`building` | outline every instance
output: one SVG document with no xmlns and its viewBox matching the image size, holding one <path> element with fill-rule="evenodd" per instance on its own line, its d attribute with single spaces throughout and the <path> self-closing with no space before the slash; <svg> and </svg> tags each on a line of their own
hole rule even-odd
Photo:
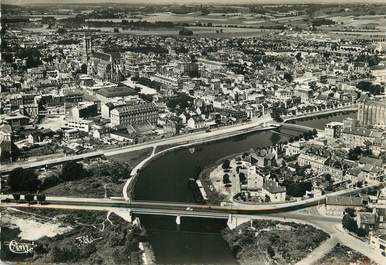
<svg viewBox="0 0 386 265">
<path fill-rule="evenodd" d="M 37 104 L 28 104 L 26 105 L 20 106 L 20 113 L 29 117 L 34 118 L 38 117 L 39 113 L 39 105 Z"/>
<path fill-rule="evenodd" d="M 344 213 L 346 208 L 352 208 L 357 211 L 361 210 L 363 207 L 363 199 L 359 197 L 339 196 L 327 196 L 325 205 L 326 215 L 337 216 L 343 216 Z"/>
<path fill-rule="evenodd" d="M 300 97 L 302 103 L 307 103 L 311 97 L 313 93 L 313 90 L 311 88 L 304 86 L 297 86 L 294 90 L 294 96 Z"/>
<path fill-rule="evenodd" d="M 352 128 L 349 128 L 343 129 L 341 138 L 346 145 L 350 147 L 363 146 L 367 144 L 372 144 L 382 138 L 383 133 L 380 131 L 369 129 L 362 127 L 356 127 Z"/>
<path fill-rule="evenodd" d="M 114 109 L 110 112 L 110 118 L 112 126 L 121 128 L 125 128 L 129 125 L 142 125 L 147 124 L 156 125 L 158 117 L 158 109 L 155 104 L 151 103 L 137 103 L 129 105 L 121 106 Z"/>
<path fill-rule="evenodd" d="M 366 126 L 370 125 L 383 128 L 386 128 L 386 99 L 385 99 L 377 101 L 375 100 L 369 100 L 359 103 L 358 108 L 358 118 L 361 127 L 362 126 Z"/>
<path fill-rule="evenodd" d="M 386 250 L 386 234 L 370 234 L 370 246 L 377 250 L 378 250 L 383 254 L 385 254 Z"/>
<path fill-rule="evenodd" d="M 264 196 L 266 200 L 272 202 L 284 202 L 286 199 L 286 188 L 282 186 L 280 186 L 277 182 L 270 180 L 268 180 L 268 181 L 264 183 L 262 188 L 262 192 L 263 198 Z"/>
<path fill-rule="evenodd" d="M 357 217 L 358 228 L 361 228 L 367 231 L 373 230 L 377 227 L 378 221 L 378 217 L 376 213 L 366 212 L 360 212 Z"/>
<path fill-rule="evenodd" d="M 101 106 L 101 114 L 102 118 L 106 119 L 110 119 L 110 115 L 111 111 L 117 107 L 121 106 L 125 106 L 126 104 L 125 102 L 121 101 L 119 102 L 109 102 Z"/>
<path fill-rule="evenodd" d="M 339 122 L 330 122 L 325 125 L 325 136 L 331 138 L 340 138 L 342 131 L 343 127 L 343 123 Z"/>
<path fill-rule="evenodd" d="M 353 128 L 358 126 L 358 120 L 351 118 L 345 118 L 343 121 L 343 128 L 341 129 Z"/>
<path fill-rule="evenodd" d="M 288 143 L 285 147 L 286 156 L 292 156 L 300 154 L 301 150 L 304 148 L 305 142 L 304 140 L 299 140 L 301 141 L 291 142 L 293 143 Z"/>
<path fill-rule="evenodd" d="M 205 122 L 201 117 L 196 115 L 191 117 L 187 120 L 187 127 L 191 129 L 200 129 L 205 127 Z"/>
<path fill-rule="evenodd" d="M 0 126 L 0 159 L 2 159 L 10 157 L 12 152 L 12 143 L 13 145 L 12 138 L 12 129 L 10 125 L 6 123 L 1 123 Z"/>
<path fill-rule="evenodd" d="M 92 52 L 89 64 L 90 73 L 89 74 L 100 79 L 104 81 L 119 82 L 123 80 L 123 73 L 122 75 L 123 67 L 123 63 L 120 53 L 112 53 Z"/>
<path fill-rule="evenodd" d="M 194 60 L 190 61 L 192 62 L 184 62 L 182 66 L 183 70 L 183 75 L 188 76 L 192 78 L 195 77 L 199 77 L 200 73 L 199 72 L 199 67 L 196 61 Z"/>
<path fill-rule="evenodd" d="M 105 87 L 100 89 L 96 92 L 95 93 L 96 98 L 100 101 L 102 105 L 117 99 L 123 100 L 126 97 L 132 96 L 136 95 L 136 93 L 132 88 L 125 86 L 115 86 L 111 87 Z"/>
<path fill-rule="evenodd" d="M 66 120 L 65 123 L 65 127 L 76 129 L 80 131 L 89 132 L 90 132 L 91 126 L 93 123 L 93 122 L 89 120 L 79 119 L 72 119 L 70 120 Z"/>
<path fill-rule="evenodd" d="M 83 47 L 82 60 L 84 64 L 88 65 L 92 52 L 92 45 L 91 38 L 89 37 L 84 36 L 82 46 L 83 44 Z"/>
<path fill-rule="evenodd" d="M 340 166 L 336 165 L 333 164 L 335 163 L 330 163 L 330 158 L 311 154 L 308 154 L 302 153 L 298 156 L 297 161 L 300 167 L 301 166 L 310 166 L 313 171 L 318 174 L 330 174 L 332 177 L 337 178 L 342 178 L 343 174 L 343 170 Z"/>
<path fill-rule="evenodd" d="M 221 70 L 224 66 L 225 68 L 225 63 L 217 61 L 210 60 L 202 58 L 198 58 L 198 62 L 201 67 L 207 70 L 213 71 L 216 70 Z"/>
<path fill-rule="evenodd" d="M 90 117 L 95 117 L 98 113 L 97 108 L 97 104 L 93 102 L 79 102 L 78 104 L 70 109 L 69 117 L 75 120 L 82 119 L 86 119 Z"/>
</svg>

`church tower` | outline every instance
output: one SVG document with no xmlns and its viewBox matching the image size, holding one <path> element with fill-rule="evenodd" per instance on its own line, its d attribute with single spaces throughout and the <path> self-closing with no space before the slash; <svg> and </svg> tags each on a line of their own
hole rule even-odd
<svg viewBox="0 0 386 265">
<path fill-rule="evenodd" d="M 91 56 L 92 50 L 91 38 L 84 35 L 83 40 L 83 57 L 82 59 L 83 63 L 87 65 L 89 61 Z"/>
</svg>

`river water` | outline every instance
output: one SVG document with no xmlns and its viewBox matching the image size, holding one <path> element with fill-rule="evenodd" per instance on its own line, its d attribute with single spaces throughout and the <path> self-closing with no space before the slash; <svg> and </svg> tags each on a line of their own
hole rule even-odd
<svg viewBox="0 0 386 265">
<path fill-rule="evenodd" d="M 264 131 L 252 133 L 202 145 L 196 147 L 194 152 L 188 149 L 182 149 L 168 153 L 156 159 L 141 171 L 136 184 L 134 194 L 136 200 L 168 201 L 179 202 L 195 202 L 192 194 L 188 188 L 188 179 L 197 176 L 202 169 L 212 164 L 221 158 L 232 154 L 247 151 L 252 148 L 268 146 L 281 140 L 286 141 L 291 135 L 291 131 L 286 130 L 282 135 L 271 131 Z M 222 238 L 220 232 L 226 225 L 226 220 L 222 220 L 195 218 L 181 218 L 181 225 L 177 226 L 175 217 L 149 216 L 142 215 L 140 219 L 148 233 L 150 242 L 153 247 L 158 264 L 237 264 L 236 260 L 226 243 Z M 298 121 L 296 123 L 322 129 L 327 122 L 334 121 L 340 121 L 347 117 L 355 117 L 351 114 L 324 117 L 317 119 Z M 300 132 L 293 132 L 297 136 Z"/>
</svg>

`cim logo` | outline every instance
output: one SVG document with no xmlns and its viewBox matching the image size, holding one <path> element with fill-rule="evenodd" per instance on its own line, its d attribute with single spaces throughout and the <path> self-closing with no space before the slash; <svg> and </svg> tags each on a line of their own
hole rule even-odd
<svg viewBox="0 0 386 265">
<path fill-rule="evenodd" d="M 36 246 L 34 242 L 30 243 L 20 242 L 13 240 L 11 241 L 10 241 L 8 245 L 9 251 L 15 254 L 33 254 L 34 247 Z"/>
</svg>

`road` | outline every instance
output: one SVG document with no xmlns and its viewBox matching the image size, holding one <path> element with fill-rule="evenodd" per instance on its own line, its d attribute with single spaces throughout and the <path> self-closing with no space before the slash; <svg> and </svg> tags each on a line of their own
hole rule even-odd
<svg viewBox="0 0 386 265">
<path fill-rule="evenodd" d="M 35 205 L 35 207 L 41 207 L 54 208 L 58 205 L 62 205 L 75 206 L 87 210 L 89 206 L 96 207 L 100 207 L 101 209 L 120 208 L 125 208 L 129 209 L 134 213 L 142 214 L 165 215 L 173 215 L 203 217 L 222 218 L 226 217 L 230 214 L 252 214 L 279 212 L 300 209 L 320 204 L 325 202 L 326 195 L 316 198 L 312 198 L 299 201 L 294 201 L 279 203 L 251 204 L 242 204 L 240 203 L 222 206 L 218 205 L 213 205 L 189 203 L 181 203 L 161 201 L 127 201 L 123 198 L 82 198 L 72 197 L 50 196 L 46 198 L 47 205 Z M 369 188 L 383 185 L 383 183 L 378 183 L 361 188 L 356 188 L 339 191 L 328 194 L 330 196 L 342 195 L 355 193 Z M 12 195 L 0 195 L 3 206 L 23 206 L 12 202 Z M 11 203 L 5 201 L 6 199 L 11 200 Z"/>
<path fill-rule="evenodd" d="M 210 132 L 202 131 L 188 134 L 173 136 L 173 137 L 154 140 L 143 143 L 122 147 L 115 147 L 108 149 L 94 151 L 78 155 L 57 157 L 54 158 L 50 157 L 44 157 L 44 160 L 24 161 L 19 161 L 14 163 L 1 165 L 0 169 L 0 173 L 8 172 L 13 169 L 19 167 L 29 168 L 40 167 L 53 164 L 59 164 L 67 161 L 83 159 L 102 155 L 111 156 L 120 154 L 144 149 L 156 146 L 184 144 L 194 144 L 227 138 L 241 134 L 261 130 L 269 129 L 261 126 L 265 123 L 273 122 L 269 114 L 262 117 L 254 119 L 250 122 L 223 127 L 214 129 Z M 356 109 L 352 106 L 349 106 L 336 109 L 310 113 L 286 118 L 284 119 L 285 121 L 308 117 L 334 113 L 347 111 Z M 41 158 L 33 158 L 37 160 Z"/>
<path fill-rule="evenodd" d="M 19 167 L 30 168 L 47 166 L 45 165 L 57 164 L 72 160 L 79 160 L 92 157 L 104 155 L 107 156 L 111 156 L 158 146 L 166 145 L 189 144 L 196 144 L 204 142 L 222 139 L 254 131 L 270 129 L 261 126 L 267 122 L 271 122 L 272 118 L 268 115 L 267 115 L 246 123 L 233 125 L 216 129 L 209 132 L 201 131 L 188 134 L 174 136 L 169 138 L 159 139 L 150 141 L 143 143 L 122 147 L 115 147 L 110 149 L 94 151 L 78 155 L 68 156 L 57 158 L 48 158 L 42 161 L 22 161 L 9 164 L 3 164 L 0 169 L 0 172 L 8 172 L 13 169 Z"/>
<path fill-rule="evenodd" d="M 270 211 L 261 211 L 241 209 L 236 209 L 232 207 L 216 206 L 194 204 L 161 202 L 147 202 L 141 201 L 131 202 L 127 202 L 123 200 L 97 199 L 89 198 L 78 198 L 46 197 L 50 204 L 42 205 L 37 204 L 29 206 L 25 203 L 18 204 L 13 202 L 2 202 L 1 207 L 29 207 L 65 209 L 112 211 L 118 210 L 123 211 L 127 210 L 127 215 L 136 214 L 140 215 L 145 214 L 164 215 L 188 217 L 213 218 L 228 219 L 234 218 L 242 220 L 261 219 L 273 219 L 283 221 L 293 221 L 299 223 L 310 224 L 325 231 L 331 236 L 332 240 L 324 243 L 306 258 L 305 262 L 308 261 L 314 263 L 332 248 L 334 242 L 341 243 L 359 252 L 380 264 L 385 264 L 386 260 L 379 252 L 371 248 L 369 244 L 354 237 L 345 232 L 341 227 L 341 218 L 325 216 L 313 213 L 309 214 L 302 212 L 288 209 L 284 212 L 278 211 L 275 208 Z M 1 200 L 11 197 L 6 195 L 0 195 Z M 308 263 L 299 263 L 302 264 L 310 264 Z"/>
</svg>

